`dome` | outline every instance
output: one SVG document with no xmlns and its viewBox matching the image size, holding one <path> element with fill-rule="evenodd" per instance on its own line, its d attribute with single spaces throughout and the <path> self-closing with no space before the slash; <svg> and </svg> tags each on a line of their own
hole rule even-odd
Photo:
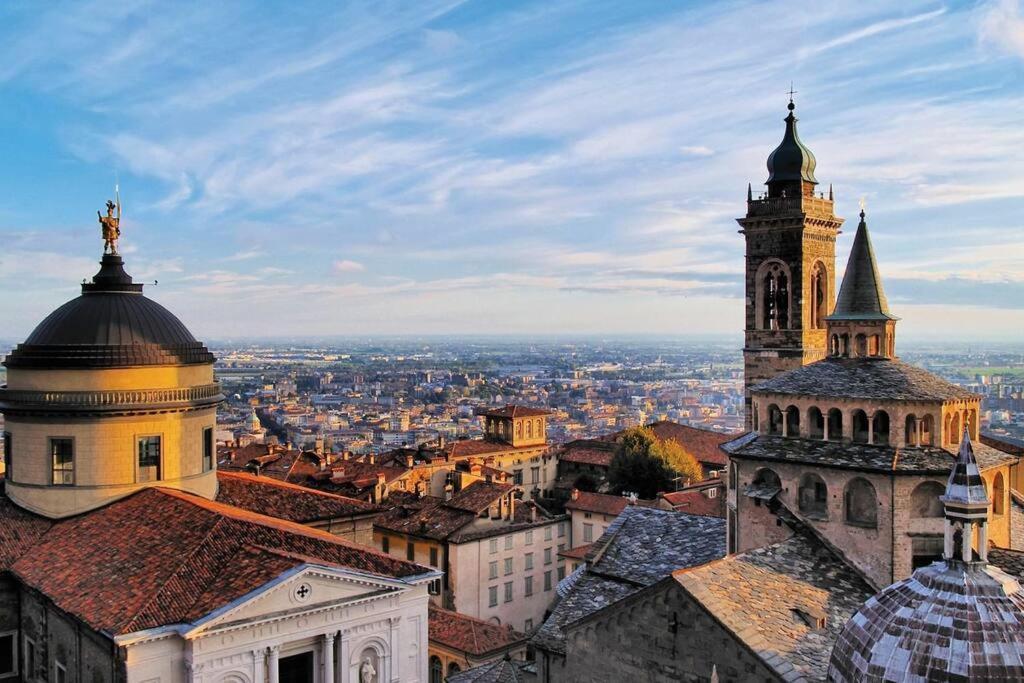
<svg viewBox="0 0 1024 683">
<path fill-rule="evenodd" d="M 812 152 L 802 143 L 797 132 L 796 123 L 798 119 L 792 114 L 795 106 L 791 101 L 788 106 L 790 111 L 785 120 L 786 124 L 786 130 L 783 139 L 779 145 L 769 156 L 767 162 L 767 168 L 769 172 L 767 183 L 794 181 L 804 181 L 817 184 L 814 174 L 816 160 Z"/>
<path fill-rule="evenodd" d="M 1016 580 L 993 566 L 965 568 L 941 561 L 917 570 L 910 578 L 892 585 L 867 601 L 843 628 L 835 644 L 830 663 L 829 680 L 844 683 L 867 680 L 890 681 L 958 680 L 1024 680 L 1024 597 Z"/>
<path fill-rule="evenodd" d="M 99 271 L 92 281 L 82 285 L 82 294 L 53 311 L 35 329 L 4 361 L 8 368 L 95 368 L 152 365 L 211 363 L 215 360 L 211 353 L 195 339 L 181 321 L 164 307 L 144 296 L 142 284 L 136 284 L 124 270 L 122 258 L 115 254 L 105 254 Z"/>
</svg>

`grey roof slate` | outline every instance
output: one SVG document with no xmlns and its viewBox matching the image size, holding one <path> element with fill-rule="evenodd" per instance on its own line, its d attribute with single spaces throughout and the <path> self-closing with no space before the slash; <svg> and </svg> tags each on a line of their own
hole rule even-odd
<svg viewBox="0 0 1024 683">
<path fill-rule="evenodd" d="M 530 663 L 506 659 L 499 659 L 446 677 L 447 683 L 522 683 L 527 680 L 524 671 Z"/>
<path fill-rule="evenodd" d="M 533 646 L 564 654 L 564 626 L 669 576 L 676 569 L 698 565 L 722 557 L 725 553 L 725 520 L 630 505 L 612 523 L 587 555 L 587 569 L 578 578 L 569 593 L 557 603 L 552 613 L 531 639 Z"/>
<path fill-rule="evenodd" d="M 886 446 L 763 435 L 752 432 L 723 445 L 723 450 L 733 457 L 744 459 L 822 465 L 839 469 L 880 472 L 897 472 L 907 474 L 950 474 L 955 463 L 955 454 L 951 451 L 933 446 L 911 447 Z M 1012 462 L 1015 457 L 979 443 L 974 445 L 974 455 L 981 470 Z"/>
<path fill-rule="evenodd" d="M 852 358 L 830 357 L 781 374 L 754 387 L 753 392 L 847 399 L 867 399 L 875 401 L 938 401 L 972 399 L 981 399 L 978 395 L 949 382 L 923 369 L 896 359 L 878 358 Z"/>
<path fill-rule="evenodd" d="M 897 318 L 890 313 L 870 238 L 862 210 L 860 214 L 861 219 L 856 232 L 838 298 L 833 312 L 826 320 L 896 320 Z"/>
</svg>

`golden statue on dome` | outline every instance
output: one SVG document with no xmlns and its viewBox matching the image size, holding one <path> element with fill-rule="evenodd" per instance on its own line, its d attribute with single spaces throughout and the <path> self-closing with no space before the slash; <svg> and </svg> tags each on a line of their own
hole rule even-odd
<svg viewBox="0 0 1024 683">
<path fill-rule="evenodd" d="M 109 253 L 113 255 L 117 255 L 117 241 L 121 232 L 119 226 L 121 215 L 121 208 L 118 189 L 114 189 L 117 199 L 116 203 L 110 200 L 106 202 L 107 215 L 103 216 L 100 211 L 97 211 L 98 219 L 101 226 L 102 235 L 104 242 L 104 254 Z"/>
</svg>

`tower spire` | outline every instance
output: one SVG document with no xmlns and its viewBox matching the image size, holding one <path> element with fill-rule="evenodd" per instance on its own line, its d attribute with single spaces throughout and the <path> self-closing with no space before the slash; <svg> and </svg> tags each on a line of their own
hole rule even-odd
<svg viewBox="0 0 1024 683">
<path fill-rule="evenodd" d="M 960 562 L 969 563 L 973 561 L 972 540 L 977 526 L 978 552 L 980 562 L 987 562 L 987 529 L 989 498 L 975 458 L 968 428 L 965 426 L 956 462 L 948 480 L 945 494 L 941 498 L 945 508 L 944 560 L 951 563 Z"/>
</svg>

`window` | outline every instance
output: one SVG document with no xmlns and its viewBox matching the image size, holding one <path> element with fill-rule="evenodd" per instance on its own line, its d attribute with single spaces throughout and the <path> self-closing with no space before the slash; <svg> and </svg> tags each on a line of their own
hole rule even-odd
<svg viewBox="0 0 1024 683">
<path fill-rule="evenodd" d="M 553 537 L 552 529 L 550 525 L 544 528 L 544 541 L 551 541 Z"/>
<path fill-rule="evenodd" d="M 549 570 L 544 572 L 544 591 L 546 592 L 552 590 L 552 572 Z"/>
<path fill-rule="evenodd" d="M 828 494 L 827 487 L 823 479 L 815 473 L 806 473 L 801 480 L 798 494 L 799 508 L 801 512 L 812 518 L 819 519 L 828 519 Z"/>
<path fill-rule="evenodd" d="M 533 592 L 533 576 L 527 576 L 524 580 L 524 592 L 526 597 L 532 596 Z"/>
<path fill-rule="evenodd" d="M 522 469 L 516 469 L 513 473 L 513 483 L 516 485 L 523 485 L 523 473 Z"/>
<path fill-rule="evenodd" d="M 783 415 L 779 407 L 775 403 L 768 406 L 768 435 L 782 435 L 783 431 Z"/>
<path fill-rule="evenodd" d="M 539 483 L 540 477 L 539 478 L 540 471 L 540 467 L 531 467 L 531 484 L 535 485 Z"/>
<path fill-rule="evenodd" d="M 498 561 L 491 561 L 489 564 L 489 578 L 494 579 L 498 578 Z"/>
<path fill-rule="evenodd" d="M 435 655 L 430 657 L 430 670 L 429 679 L 430 683 L 444 683 L 444 674 L 443 665 L 439 657 Z"/>
<path fill-rule="evenodd" d="M 533 553 L 525 553 L 525 564 L 524 568 L 527 570 L 533 569 Z"/>
<path fill-rule="evenodd" d="M 883 410 L 877 410 L 872 419 L 872 443 L 879 445 L 888 445 L 890 440 L 890 421 L 887 412 Z"/>
<path fill-rule="evenodd" d="M 17 668 L 16 641 L 17 632 L 7 632 L 0 635 L 0 678 L 9 677 L 13 677 L 18 673 Z"/>
<path fill-rule="evenodd" d="M 847 486 L 844 497 L 845 517 L 848 524 L 870 528 L 877 528 L 877 521 L 878 503 L 874 487 L 866 479 L 858 477 L 851 480 Z"/>
<path fill-rule="evenodd" d="M 853 439 L 854 443 L 868 444 L 869 440 L 869 421 L 865 411 L 857 409 L 853 414 Z"/>
<path fill-rule="evenodd" d="M 565 527 L 564 523 L 559 523 L 558 526 L 558 537 L 562 538 L 563 537 L 565 536 Z"/>
<path fill-rule="evenodd" d="M 489 601 L 488 603 L 490 607 L 495 607 L 498 603 L 498 590 L 497 586 L 490 586 L 489 589 Z"/>
<path fill-rule="evenodd" d="M 827 289 L 827 273 L 824 266 L 821 262 L 817 262 L 812 270 L 810 285 L 810 300 L 811 305 L 810 318 L 810 327 L 813 329 L 824 329 L 824 318 L 827 313 L 826 295 Z"/>
<path fill-rule="evenodd" d="M 67 672 L 66 668 L 63 664 L 59 662 L 55 662 L 55 683 L 67 683 Z"/>
<path fill-rule="evenodd" d="M 384 536 L 381 541 L 382 545 L 382 551 L 387 554 L 390 550 L 390 537 Z"/>
<path fill-rule="evenodd" d="M 944 505 L 940 498 L 945 492 L 945 485 L 935 481 L 926 481 L 918 485 L 911 494 L 911 517 L 916 518 L 944 518 Z"/>
<path fill-rule="evenodd" d="M 459 666 L 456 662 L 450 662 L 447 671 L 449 677 L 460 672 L 461 668 Z"/>
<path fill-rule="evenodd" d="M 212 427 L 208 427 L 203 430 L 203 471 L 207 472 L 213 469 L 214 465 L 214 431 Z"/>
<path fill-rule="evenodd" d="M 710 499 L 711 498 L 715 498 L 717 495 L 717 489 L 713 488 L 706 490 L 707 497 Z"/>
<path fill-rule="evenodd" d="M 1005 514 L 1005 484 L 1002 472 L 997 472 L 993 480 L 992 492 L 991 493 L 992 513 L 997 516 Z"/>
<path fill-rule="evenodd" d="M 584 512 L 584 518 L 587 519 L 591 519 L 593 515 L 589 512 Z"/>
<path fill-rule="evenodd" d="M 838 409 L 834 408 L 829 410 L 827 419 L 828 427 L 828 441 L 841 441 L 843 438 L 843 413 Z"/>
<path fill-rule="evenodd" d="M 74 485 L 74 469 L 73 440 L 69 438 L 52 438 L 49 440 L 52 466 L 52 484 L 56 486 L 69 486 Z"/>
<path fill-rule="evenodd" d="M 525 630 L 528 634 L 533 628 L 533 620 L 531 619 L 526 619 L 524 625 Z"/>
<path fill-rule="evenodd" d="M 506 582 L 504 585 L 504 600 L 506 603 L 512 601 L 513 597 L 513 582 Z"/>
<path fill-rule="evenodd" d="M 440 595 L 442 587 L 441 579 L 433 579 L 428 585 L 428 593 L 431 595 Z"/>
<path fill-rule="evenodd" d="M 559 543 L 557 547 L 558 554 L 559 553 L 561 553 L 565 551 L 566 547 L 567 546 L 563 543 Z"/>
<path fill-rule="evenodd" d="M 13 441 L 11 432 L 4 432 L 3 436 L 4 440 L 5 471 L 7 480 L 13 481 L 13 452 L 12 445 Z"/>
<path fill-rule="evenodd" d="M 549 547 L 544 549 L 544 564 L 547 565 L 551 564 L 552 560 L 552 548 Z"/>
<path fill-rule="evenodd" d="M 558 567 L 557 568 L 556 575 L 559 582 L 565 578 L 565 566 L 563 565 Z"/>
<path fill-rule="evenodd" d="M 529 530 L 525 532 L 525 544 L 528 545 L 532 545 L 533 541 L 533 530 Z"/>
<path fill-rule="evenodd" d="M 509 550 L 513 549 L 514 539 L 513 535 L 506 535 L 505 538 L 505 550 Z"/>
<path fill-rule="evenodd" d="M 161 436 L 147 436 L 138 438 L 138 482 L 160 481 L 161 477 Z"/>
<path fill-rule="evenodd" d="M 438 567 L 438 549 L 434 547 L 430 547 L 430 565 L 434 567 Z"/>
<path fill-rule="evenodd" d="M 589 543 L 593 542 L 593 524 L 583 524 L 583 539 L 584 543 Z"/>
<path fill-rule="evenodd" d="M 489 550 L 490 554 L 496 554 L 498 551 L 498 543 L 497 539 L 491 539 L 489 543 Z"/>
<path fill-rule="evenodd" d="M 26 636 L 24 640 L 24 673 L 27 678 L 34 678 L 36 674 L 36 643 L 31 639 Z"/>
<path fill-rule="evenodd" d="M 808 412 L 808 434 L 809 438 L 817 440 L 824 440 L 825 419 L 820 409 L 813 405 Z"/>
<path fill-rule="evenodd" d="M 411 562 L 415 560 L 415 544 L 411 541 L 407 541 L 407 560 Z"/>
<path fill-rule="evenodd" d="M 509 575 L 513 573 L 513 558 L 505 558 L 504 563 L 504 575 Z"/>
</svg>

